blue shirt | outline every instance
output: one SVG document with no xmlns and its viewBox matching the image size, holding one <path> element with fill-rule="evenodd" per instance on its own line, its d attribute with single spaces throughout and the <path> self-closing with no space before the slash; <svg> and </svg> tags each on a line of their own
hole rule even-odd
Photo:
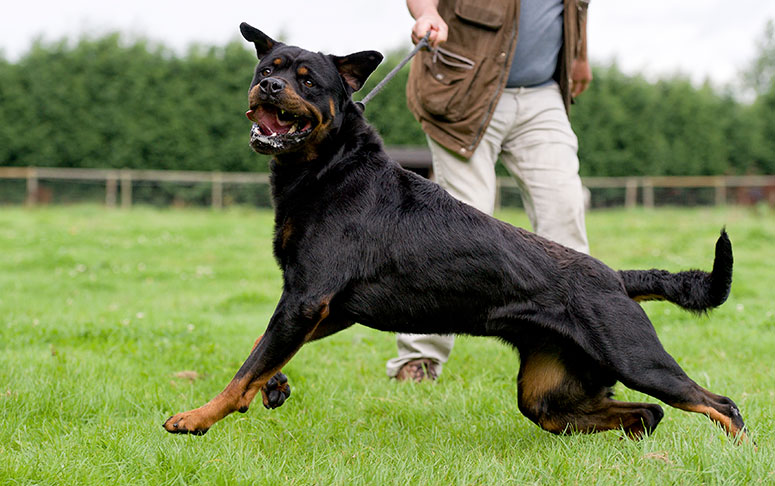
<svg viewBox="0 0 775 486">
<path fill-rule="evenodd" d="M 517 87 L 540 86 L 551 81 L 557 66 L 559 53 L 563 40 L 563 0 L 521 0 L 517 42 L 506 87 Z"/>
</svg>

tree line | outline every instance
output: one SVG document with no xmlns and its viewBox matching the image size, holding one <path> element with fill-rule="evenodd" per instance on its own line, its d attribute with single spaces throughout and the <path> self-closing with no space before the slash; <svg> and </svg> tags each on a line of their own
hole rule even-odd
<svg viewBox="0 0 775 486">
<path fill-rule="evenodd" d="M 238 40 L 223 46 L 195 46 L 183 55 L 143 40 L 128 42 L 117 33 L 99 38 L 36 44 L 15 63 L 0 58 L 0 165 L 103 168 L 129 168 L 240 171 L 265 171 L 269 160 L 252 152 L 247 145 L 250 123 L 243 114 L 247 108 L 247 92 L 255 62 L 254 51 Z M 615 65 L 593 67 L 594 80 L 572 109 L 572 122 L 580 143 L 581 173 L 585 176 L 754 174 L 775 174 L 775 78 L 760 82 L 754 102 L 743 102 L 708 85 L 697 87 L 681 76 L 651 82 L 638 75 L 626 75 Z M 387 145 L 425 145 L 425 136 L 406 107 L 404 90 L 408 71 L 404 70 L 369 104 L 365 114 L 380 132 Z M 405 55 L 404 51 L 391 52 L 361 92 L 367 93 Z"/>
</svg>

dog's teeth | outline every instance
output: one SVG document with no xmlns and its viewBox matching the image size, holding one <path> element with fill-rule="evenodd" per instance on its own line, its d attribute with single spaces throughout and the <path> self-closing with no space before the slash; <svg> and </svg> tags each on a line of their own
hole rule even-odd
<svg viewBox="0 0 775 486">
<path fill-rule="evenodd" d="M 297 124 L 293 124 L 288 131 L 287 134 L 292 134 L 296 132 L 297 128 Z"/>
</svg>

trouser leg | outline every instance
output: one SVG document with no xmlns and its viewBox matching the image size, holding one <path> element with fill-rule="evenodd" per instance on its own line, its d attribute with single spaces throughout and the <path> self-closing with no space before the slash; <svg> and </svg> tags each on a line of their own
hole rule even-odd
<svg viewBox="0 0 775 486">
<path fill-rule="evenodd" d="M 447 362 L 449 354 L 450 354 L 454 343 L 454 336 L 448 335 L 397 334 L 397 339 L 398 357 L 392 359 L 388 361 L 386 366 L 388 376 L 395 377 L 398 373 L 402 366 L 410 361 L 423 358 L 427 358 L 432 360 L 438 365 L 437 370 L 437 374 L 441 374 L 443 364 Z"/>
<path fill-rule="evenodd" d="M 577 139 L 572 130 L 558 89 L 553 85 L 547 87 L 523 89 L 506 95 L 514 96 L 518 104 L 516 127 L 504 141 L 501 159 L 509 171 L 515 176 L 522 191 L 523 202 L 534 232 L 559 243 L 585 253 L 589 252 L 585 223 L 585 198 L 579 173 L 579 162 L 577 154 Z"/>
</svg>

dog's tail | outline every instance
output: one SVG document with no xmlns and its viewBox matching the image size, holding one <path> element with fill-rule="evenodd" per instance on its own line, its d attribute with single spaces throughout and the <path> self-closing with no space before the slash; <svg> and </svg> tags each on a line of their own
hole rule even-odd
<svg viewBox="0 0 775 486">
<path fill-rule="evenodd" d="M 629 297 L 637 301 L 660 300 L 666 300 L 694 313 L 702 313 L 719 306 L 725 302 L 729 294 L 732 280 L 733 258 L 731 243 L 725 230 L 723 228 L 715 246 L 715 257 L 711 273 L 699 270 L 692 270 L 675 273 L 655 269 L 642 271 L 638 270 L 619 271 Z"/>
</svg>

